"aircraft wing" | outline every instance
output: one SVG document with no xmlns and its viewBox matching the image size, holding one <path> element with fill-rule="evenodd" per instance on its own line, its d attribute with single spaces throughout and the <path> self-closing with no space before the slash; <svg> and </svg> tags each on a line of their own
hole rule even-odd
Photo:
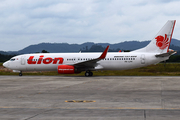
<svg viewBox="0 0 180 120">
<path fill-rule="evenodd" d="M 174 54 L 178 52 L 177 51 L 171 50 L 168 51 L 170 52 L 160 54 L 154 55 L 157 57 L 166 57 Z"/>
<path fill-rule="evenodd" d="M 95 67 L 99 64 L 97 62 L 105 58 L 107 54 L 109 47 L 108 45 L 106 48 L 99 58 L 94 59 L 82 62 L 77 63 L 72 66 L 79 67 L 92 67 L 90 68 Z"/>
</svg>

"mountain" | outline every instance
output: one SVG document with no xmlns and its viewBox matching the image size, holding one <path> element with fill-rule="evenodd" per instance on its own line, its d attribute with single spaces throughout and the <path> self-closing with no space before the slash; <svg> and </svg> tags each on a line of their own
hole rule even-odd
<svg viewBox="0 0 180 120">
<path fill-rule="evenodd" d="M 174 39 L 172 37 L 171 44 L 169 45 L 179 46 L 180 48 L 180 40 Z"/>
<path fill-rule="evenodd" d="M 43 50 L 45 50 L 51 53 L 55 53 L 70 52 L 88 51 L 93 45 L 99 45 L 103 47 L 110 45 L 110 49 L 113 51 L 124 50 L 133 50 L 141 48 L 147 45 L 150 41 L 141 41 L 143 42 L 135 41 L 127 41 L 123 42 L 114 44 L 104 43 L 96 43 L 96 44 L 92 42 L 88 42 L 81 44 L 77 44 L 59 43 L 42 43 L 34 45 L 31 45 L 21 50 L 17 51 L 10 51 L 8 52 L 0 51 L 0 54 L 11 54 L 9 55 L 18 54 L 34 53 L 41 52 Z M 180 41 L 176 39 L 172 39 L 170 47 L 170 49 L 172 49 L 180 51 Z"/>
<path fill-rule="evenodd" d="M 93 43 L 87 42 L 89 43 L 85 43 L 78 45 L 80 44 L 76 44 L 60 43 L 42 43 L 35 45 L 31 45 L 17 52 L 22 53 L 31 53 L 42 52 L 40 51 L 45 50 L 51 53 L 66 52 L 79 52 L 81 48 L 82 49 L 84 49 L 87 47 L 85 46 L 90 47 L 95 44 Z"/>
</svg>

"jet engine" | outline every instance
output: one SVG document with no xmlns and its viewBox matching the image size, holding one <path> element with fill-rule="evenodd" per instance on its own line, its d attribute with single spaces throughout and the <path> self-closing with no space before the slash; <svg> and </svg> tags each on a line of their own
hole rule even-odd
<svg viewBox="0 0 180 120">
<path fill-rule="evenodd" d="M 68 74 L 81 73 L 77 71 L 74 66 L 68 65 L 59 65 L 58 68 L 58 73 L 61 74 Z"/>
</svg>

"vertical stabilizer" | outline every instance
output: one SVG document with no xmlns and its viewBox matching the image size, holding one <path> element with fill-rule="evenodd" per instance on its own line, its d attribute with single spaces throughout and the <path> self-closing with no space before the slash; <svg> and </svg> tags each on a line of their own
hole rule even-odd
<svg viewBox="0 0 180 120">
<path fill-rule="evenodd" d="M 170 44 L 173 32 L 176 21 L 177 20 L 169 20 L 158 33 L 151 41 L 146 47 L 133 51 L 134 52 L 144 52 L 159 53 L 167 53 L 169 49 Z"/>
</svg>

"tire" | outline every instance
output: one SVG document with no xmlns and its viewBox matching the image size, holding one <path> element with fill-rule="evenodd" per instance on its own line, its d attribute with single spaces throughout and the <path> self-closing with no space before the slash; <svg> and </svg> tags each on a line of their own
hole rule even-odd
<svg viewBox="0 0 180 120">
<path fill-rule="evenodd" d="M 86 71 L 85 74 L 86 77 L 93 76 L 93 72 L 89 71 Z"/>
<path fill-rule="evenodd" d="M 93 77 L 93 72 L 89 72 L 91 77 L 92 75 Z"/>
<path fill-rule="evenodd" d="M 89 77 L 89 72 L 85 72 L 85 76 L 88 77 Z"/>
<path fill-rule="evenodd" d="M 85 76 L 88 77 L 90 76 L 89 72 L 85 72 Z"/>
<path fill-rule="evenodd" d="M 22 73 L 19 73 L 19 76 L 22 76 Z"/>
</svg>

